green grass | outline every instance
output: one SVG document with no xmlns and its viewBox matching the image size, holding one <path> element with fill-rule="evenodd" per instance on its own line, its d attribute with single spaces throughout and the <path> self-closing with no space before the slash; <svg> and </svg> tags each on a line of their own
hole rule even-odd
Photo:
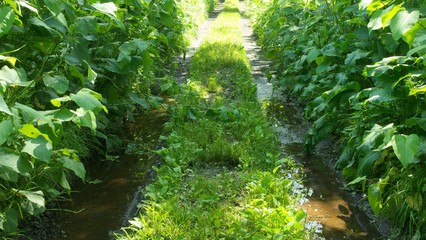
<svg viewBox="0 0 426 240">
<path fill-rule="evenodd" d="M 241 43 L 242 38 L 239 29 L 238 0 L 227 0 L 223 11 L 218 17 L 202 46 L 195 54 L 190 68 L 191 74 L 188 83 L 182 86 L 176 97 L 176 104 L 171 107 L 172 119 L 167 125 L 170 134 L 164 137 L 168 146 L 159 151 L 164 161 L 163 165 L 156 170 L 158 174 L 156 180 L 145 189 L 147 200 L 142 203 L 140 216 L 132 221 L 132 225 L 118 239 L 306 239 L 308 235 L 304 228 L 305 212 L 297 208 L 296 203 L 300 196 L 296 196 L 291 190 L 295 181 L 287 177 L 292 170 L 292 163 L 289 159 L 281 158 L 280 146 L 275 133 L 266 119 L 261 106 L 256 99 L 256 89 L 250 71 L 250 66 Z"/>
</svg>

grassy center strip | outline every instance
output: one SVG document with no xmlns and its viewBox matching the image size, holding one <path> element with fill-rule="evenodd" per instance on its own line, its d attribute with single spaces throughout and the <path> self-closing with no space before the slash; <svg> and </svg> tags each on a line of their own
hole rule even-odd
<svg viewBox="0 0 426 240">
<path fill-rule="evenodd" d="M 238 0 L 226 0 L 224 9 L 218 17 L 202 46 L 196 51 L 191 64 L 191 77 L 176 96 L 176 103 L 172 108 L 172 118 L 168 125 L 170 133 L 165 139 L 169 146 L 159 151 L 165 163 L 157 170 L 157 179 L 146 188 L 147 200 L 143 202 L 141 216 L 132 221 L 132 225 L 121 239 L 305 239 L 307 235 L 304 225 L 305 212 L 296 209 L 299 197 L 291 190 L 295 183 L 289 176 L 292 171 L 292 163 L 289 159 L 281 158 L 279 144 L 275 133 L 265 117 L 261 106 L 256 99 L 256 89 L 250 71 L 250 66 L 241 43 L 242 39 L 239 27 Z"/>
</svg>

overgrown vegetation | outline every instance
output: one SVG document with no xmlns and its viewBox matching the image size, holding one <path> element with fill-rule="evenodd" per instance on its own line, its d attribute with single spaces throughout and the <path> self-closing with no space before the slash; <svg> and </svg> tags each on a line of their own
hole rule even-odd
<svg viewBox="0 0 426 240">
<path fill-rule="evenodd" d="M 129 0 L 104 1 L 56 0 L 30 1 L 7 0 L 0 3 L 0 116 L 0 237 L 9 236 L 15 232 L 20 221 L 30 215 L 37 216 L 45 210 L 46 202 L 70 191 L 69 175 L 73 175 L 85 180 L 85 168 L 79 159 L 94 153 L 104 155 L 120 146 L 120 141 L 109 126 L 118 126 L 121 118 L 130 118 L 136 106 L 147 109 L 156 106 L 161 99 L 150 96 L 152 84 L 161 84 L 169 79 L 165 77 L 175 55 L 184 51 L 188 42 L 187 38 L 196 26 L 193 22 L 201 22 L 201 18 L 214 4 L 215 0 L 195 1 L 185 0 L 178 3 L 172 0 L 149 1 Z"/>
<path fill-rule="evenodd" d="M 186 84 L 182 85 L 175 94 L 176 102 L 171 108 L 172 118 L 167 125 L 170 132 L 168 136 L 163 137 L 168 146 L 158 151 L 164 162 L 157 170 L 156 180 L 146 188 L 145 195 L 147 199 L 143 202 L 140 215 L 119 239 L 302 239 L 306 239 L 307 235 L 304 224 L 305 212 L 297 209 L 296 203 L 298 198 L 291 190 L 296 180 L 290 179 L 292 161 L 285 159 L 281 159 L 279 145 L 275 132 L 267 121 L 261 106 L 256 100 L 256 90 L 250 71 L 250 67 L 241 42 L 242 38 L 239 29 L 238 0 L 226 0 L 224 9 L 217 18 L 204 42 L 194 56 L 190 67 L 191 75 Z"/>
<path fill-rule="evenodd" d="M 344 150 L 335 165 L 342 170 L 350 188 L 366 192 L 371 206 L 375 213 L 389 217 L 395 225 L 392 237 L 399 238 L 425 239 L 426 233 L 426 176 L 425 147 L 426 129 L 425 125 L 426 109 L 425 101 L 426 31 L 426 1 L 377 0 L 344 1 L 325 0 L 321 1 L 283 0 L 262 1 L 250 0 L 255 30 L 267 56 L 274 60 L 278 84 L 286 89 L 287 93 L 297 97 L 306 104 L 305 115 L 313 124 L 306 138 L 306 144 L 310 149 L 331 133 L 340 136 Z"/>
</svg>

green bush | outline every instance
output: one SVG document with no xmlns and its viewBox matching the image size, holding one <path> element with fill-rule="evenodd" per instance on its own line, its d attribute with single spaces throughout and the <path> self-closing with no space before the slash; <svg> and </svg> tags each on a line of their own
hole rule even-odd
<svg viewBox="0 0 426 240">
<path fill-rule="evenodd" d="M 84 180 L 85 170 L 78 157 L 86 157 L 90 150 L 110 151 L 116 148 L 120 141 L 111 133 L 110 124 L 116 125 L 120 118 L 131 118 L 135 106 L 147 109 L 158 105 L 158 98 L 149 96 L 151 86 L 160 78 L 164 79 L 176 54 L 183 52 L 187 45 L 185 35 L 195 27 L 183 21 L 185 9 L 173 0 L 148 1 L 130 0 L 93 1 L 35 0 L 26 1 L 10 0 L 0 2 L 0 36 L 2 43 L 0 47 L 0 230 L 0 238 L 17 231 L 18 222 L 30 215 L 37 215 L 44 211 L 46 202 L 70 191 L 68 176 L 73 174 Z"/>
<path fill-rule="evenodd" d="M 423 124 L 425 115 L 425 101 L 424 94 L 426 57 L 425 38 L 425 1 L 382 1 L 378 0 L 362 1 L 284 1 L 280 0 L 266 1 L 250 1 L 255 30 L 267 56 L 274 60 L 274 66 L 277 73 L 277 84 L 284 87 L 287 93 L 296 96 L 306 104 L 305 117 L 313 122 L 306 139 L 306 144 L 310 149 L 331 133 L 341 137 L 344 148 L 336 166 L 342 169 L 349 186 L 367 192 L 369 202 L 375 213 L 389 216 L 394 222 L 395 237 L 399 234 L 419 239 L 426 231 L 426 213 L 423 200 L 426 196 L 426 178 L 418 173 L 426 170 L 424 145 L 426 134 Z"/>
</svg>

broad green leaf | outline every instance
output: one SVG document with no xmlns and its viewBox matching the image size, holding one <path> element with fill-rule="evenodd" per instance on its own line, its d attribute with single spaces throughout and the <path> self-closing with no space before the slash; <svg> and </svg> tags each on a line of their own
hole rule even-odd
<svg viewBox="0 0 426 240">
<path fill-rule="evenodd" d="M 411 29 L 418 20 L 419 18 L 419 11 L 415 11 L 409 12 L 405 10 L 402 10 L 397 13 L 392 19 L 390 23 L 390 27 L 392 34 L 392 35 L 395 40 L 399 40 L 403 35 L 405 33 Z"/>
<path fill-rule="evenodd" d="M 309 63 L 313 62 L 315 60 L 317 60 L 315 59 L 319 56 L 320 52 L 318 49 L 314 48 L 315 49 L 310 50 L 307 56 L 307 59 Z"/>
<path fill-rule="evenodd" d="M 80 108 L 75 111 L 70 111 L 72 112 L 76 115 L 73 119 L 73 123 L 74 121 L 77 125 L 86 127 L 90 128 L 95 134 L 97 126 L 96 117 L 93 111 L 88 110 L 81 108 Z"/>
<path fill-rule="evenodd" d="M 75 65 L 79 66 L 83 65 L 84 62 L 90 62 L 89 46 L 89 42 L 83 37 L 78 37 L 77 40 L 72 46 L 71 52 L 65 56 L 65 58 L 70 65 Z"/>
<path fill-rule="evenodd" d="M 38 129 L 31 124 L 25 124 L 20 130 L 19 128 L 19 132 L 28 137 L 33 138 L 37 138 L 40 136 L 44 137 L 47 141 L 52 142 L 47 134 L 45 134 L 41 133 Z"/>
<path fill-rule="evenodd" d="M 366 9 L 369 14 L 371 14 L 376 11 L 379 10 L 385 6 L 385 3 L 384 5 L 383 0 L 373 0 L 367 7 Z"/>
<path fill-rule="evenodd" d="M 403 38 L 411 47 L 416 48 L 426 45 L 426 29 L 423 27 L 426 23 L 426 19 L 421 19 L 409 30 L 403 34 Z M 422 52 L 423 56 L 426 52 L 422 50 Z M 409 55 L 411 54 L 406 54 Z"/>
<path fill-rule="evenodd" d="M 45 86 L 53 88 L 58 94 L 63 94 L 67 91 L 69 86 L 69 82 L 67 78 L 63 76 L 58 75 L 50 76 L 52 75 L 48 75 L 43 78 L 43 81 L 45 85 Z"/>
<path fill-rule="evenodd" d="M 16 153 L 9 149 L 5 148 L 0 148 L 0 165 L 7 167 L 16 172 L 19 173 L 18 167 L 18 163 L 20 158 L 20 155 Z"/>
<path fill-rule="evenodd" d="M 422 45 L 418 47 L 414 48 L 407 52 L 407 56 L 411 56 L 416 53 L 426 49 L 426 44 L 424 45 Z"/>
<path fill-rule="evenodd" d="M 87 110 L 83 116 L 81 118 L 80 116 L 80 120 L 79 124 L 80 126 L 84 126 L 90 128 L 94 133 L 97 127 L 96 117 L 93 111 Z"/>
<path fill-rule="evenodd" d="M 97 73 L 93 70 L 92 69 L 89 64 L 88 67 L 88 75 L 87 77 L 88 81 L 92 83 L 93 84 L 94 84 L 97 77 Z"/>
<path fill-rule="evenodd" d="M 11 169 L 0 164 L 0 178 L 8 182 L 16 183 L 18 181 L 19 177 L 19 173 L 15 172 L 17 171 L 12 171 Z"/>
<path fill-rule="evenodd" d="M 413 157 L 417 154 L 420 147 L 420 139 L 417 134 L 413 134 L 407 135 L 399 134 L 394 136 L 391 143 L 394 151 L 397 157 L 405 168 L 406 167 L 411 163 L 415 163 L 415 158 Z"/>
<path fill-rule="evenodd" d="M 15 0 L 4 0 L 4 2 L 8 3 L 14 10 L 15 13 L 22 17 L 22 12 L 21 14 L 20 8 Z"/>
<path fill-rule="evenodd" d="M 0 82 L 4 81 L 7 85 L 16 86 L 28 86 L 33 82 L 31 81 L 27 81 L 27 76 L 25 70 L 18 68 L 12 68 L 12 69 L 5 65 L 0 70 Z"/>
<path fill-rule="evenodd" d="M 149 44 L 148 42 L 141 39 L 133 39 L 132 41 L 126 42 L 119 47 L 120 52 L 126 55 L 132 55 L 132 53 L 141 53 L 145 51 L 149 46 Z"/>
<path fill-rule="evenodd" d="M 394 52 L 400 44 L 398 41 L 395 41 L 390 32 L 382 32 L 380 35 L 380 39 L 385 48 L 388 52 Z"/>
<path fill-rule="evenodd" d="M 374 0 L 361 0 L 359 4 L 359 9 L 363 10 L 367 8 L 373 1 Z"/>
<path fill-rule="evenodd" d="M 331 62 L 325 62 L 321 64 L 316 68 L 316 73 L 319 74 L 326 72 L 329 72 L 331 70 L 330 63 Z"/>
<path fill-rule="evenodd" d="M 383 15 L 381 19 L 382 20 L 382 24 L 383 28 L 384 28 L 389 25 L 389 21 L 397 14 L 397 12 L 401 10 L 401 5 L 395 5 L 390 7 L 391 9 L 384 14 Z"/>
<path fill-rule="evenodd" d="M 426 118 L 421 118 L 414 117 L 407 119 L 405 123 L 406 126 L 408 127 L 412 127 L 416 125 L 418 126 L 425 131 L 426 131 Z"/>
<path fill-rule="evenodd" d="M 134 102 L 141 106 L 142 107 L 146 109 L 150 109 L 150 106 L 146 100 L 137 96 L 134 92 L 131 92 L 128 94 L 130 99 Z"/>
<path fill-rule="evenodd" d="M 64 108 L 62 109 L 54 115 L 54 118 L 57 120 L 61 120 L 59 121 L 64 122 L 71 121 L 75 116 L 76 115 L 69 110 L 69 109 Z"/>
<path fill-rule="evenodd" d="M 77 161 L 68 157 L 62 157 L 60 160 L 65 168 L 70 170 L 74 172 L 76 176 L 83 180 L 85 179 L 86 172 L 83 164 L 79 161 Z"/>
<path fill-rule="evenodd" d="M 14 233 L 17 231 L 18 223 L 18 212 L 13 208 L 8 208 L 4 213 L 0 213 L 0 229 L 1 229 L 6 233 Z"/>
<path fill-rule="evenodd" d="M 37 111 L 30 107 L 29 106 L 18 103 L 15 103 L 15 107 L 21 110 L 22 112 L 22 114 L 25 118 L 26 122 L 32 122 L 33 120 L 40 121 L 40 123 L 46 123 L 54 130 L 55 128 L 50 117 L 48 117 L 46 113 L 39 111 Z"/>
<path fill-rule="evenodd" d="M 68 181 L 65 173 L 63 171 L 60 177 L 59 182 L 59 183 L 64 189 L 68 190 L 72 189 L 71 188 Z"/>
<path fill-rule="evenodd" d="M 33 167 L 31 163 L 27 160 L 16 153 L 12 150 L 7 148 L 0 148 L 0 165 L 6 167 L 12 171 L 16 173 L 22 174 L 31 171 Z"/>
<path fill-rule="evenodd" d="M 368 156 L 363 157 L 358 160 L 358 164 L 357 175 L 359 176 L 363 176 L 370 175 L 374 164 L 377 160 L 379 160 L 381 156 L 381 152 L 375 151 L 371 151 L 366 155 Z"/>
<path fill-rule="evenodd" d="M 0 93 L 0 112 L 3 112 L 9 115 L 13 115 L 13 114 L 10 110 L 5 101 L 3 98 L 3 97 Z"/>
<path fill-rule="evenodd" d="M 85 35 L 91 34 L 96 32 L 98 28 L 98 23 L 97 25 L 96 17 L 92 16 L 86 16 L 84 17 L 79 17 L 76 21 L 74 25 L 75 27 L 75 32 L 80 34 Z"/>
<path fill-rule="evenodd" d="M 9 118 L 1 122 L 0 123 L 0 146 L 8 140 L 10 135 L 13 131 L 13 127 L 12 120 Z"/>
<path fill-rule="evenodd" d="M 52 143 L 48 142 L 45 138 L 41 137 L 37 137 L 39 138 L 32 139 L 25 141 L 25 145 L 21 152 L 24 152 L 29 154 L 32 156 L 37 159 L 45 162 L 49 162 L 52 154 L 52 147 L 53 149 Z"/>
<path fill-rule="evenodd" d="M 71 94 L 70 97 L 72 101 L 73 101 L 79 106 L 85 109 L 90 110 L 96 113 L 97 113 L 101 110 L 103 106 L 96 96 L 92 95 L 90 91 L 83 89 L 76 94 Z"/>
<path fill-rule="evenodd" d="M 370 32 L 373 30 L 376 30 L 382 28 L 382 20 L 383 10 L 380 10 L 373 13 L 367 26 Z"/>
<path fill-rule="evenodd" d="M 37 14 L 38 14 L 38 12 L 37 8 L 32 5 L 32 4 L 27 1 L 17 1 L 19 5 L 23 7 L 28 9 L 29 10 Z"/>
<path fill-rule="evenodd" d="M 54 29 L 48 25 L 43 21 L 36 17 L 29 19 L 28 22 L 33 25 L 40 27 L 46 30 L 49 34 L 54 35 L 59 35 L 59 32 Z"/>
<path fill-rule="evenodd" d="M 358 177 L 352 181 L 346 184 L 348 185 L 352 185 L 357 184 L 357 183 L 366 181 L 367 177 L 366 179 L 366 176 L 360 176 L 362 177 Z"/>
<path fill-rule="evenodd" d="M 45 211 L 45 200 L 43 192 L 39 190 L 40 191 L 30 191 L 20 190 L 15 192 L 22 195 L 29 201 L 21 204 L 21 205 L 26 211 L 32 215 L 37 215 Z"/>
<path fill-rule="evenodd" d="M 365 51 L 358 49 L 357 50 L 347 55 L 346 59 L 345 60 L 345 64 L 348 65 L 355 65 L 357 60 L 367 57 L 369 54 L 370 53 Z"/>
<path fill-rule="evenodd" d="M 12 27 L 14 22 L 15 14 L 14 10 L 11 7 L 8 6 L 0 8 L 0 38 L 4 35 L 8 33 Z"/>
<path fill-rule="evenodd" d="M 64 5 L 62 1 L 63 0 L 44 0 L 44 2 L 49 10 L 50 11 L 56 16 L 64 9 Z"/>
<path fill-rule="evenodd" d="M 335 57 L 340 55 L 338 53 L 337 50 L 334 45 L 335 45 L 335 43 L 332 43 L 328 44 L 321 49 L 321 53 L 325 56 L 330 56 Z"/>
<path fill-rule="evenodd" d="M 169 13 L 165 11 L 161 11 L 160 14 L 160 18 L 163 24 L 168 27 L 173 27 L 174 21 L 173 17 Z"/>
<path fill-rule="evenodd" d="M 368 200 L 372 209 L 373 210 L 375 214 L 379 214 L 382 208 L 382 202 L 381 191 L 379 185 L 379 183 L 372 183 L 368 188 Z"/>
<path fill-rule="evenodd" d="M 107 15 L 112 16 L 116 18 L 116 13 L 117 9 L 116 5 L 112 2 L 109 2 L 105 3 L 94 3 L 90 5 L 100 12 Z"/>
</svg>

